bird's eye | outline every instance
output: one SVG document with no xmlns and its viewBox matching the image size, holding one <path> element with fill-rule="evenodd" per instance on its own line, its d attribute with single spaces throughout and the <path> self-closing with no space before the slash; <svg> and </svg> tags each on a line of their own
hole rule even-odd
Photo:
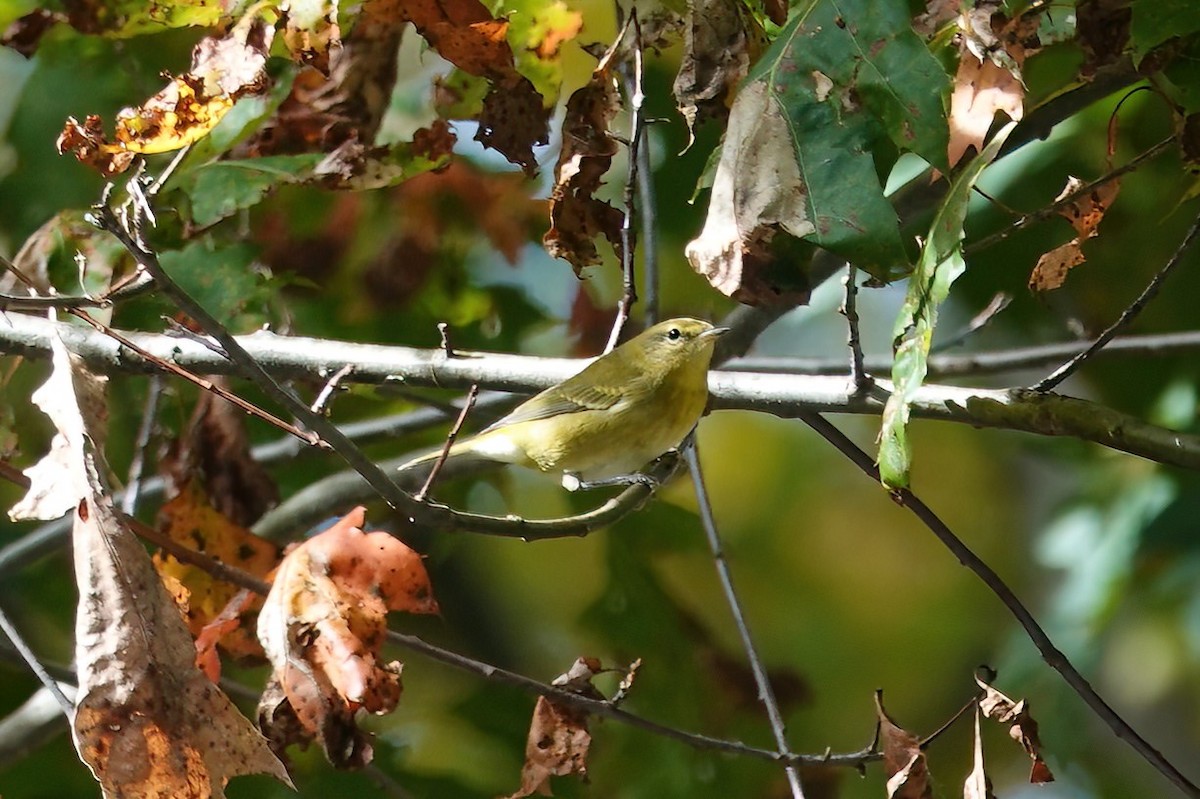
<svg viewBox="0 0 1200 799">
<path fill-rule="evenodd" d="M 671 340 L 677 340 L 682 336 L 681 331 L 677 328 L 670 328 L 667 333 L 667 337 Z"/>
</svg>

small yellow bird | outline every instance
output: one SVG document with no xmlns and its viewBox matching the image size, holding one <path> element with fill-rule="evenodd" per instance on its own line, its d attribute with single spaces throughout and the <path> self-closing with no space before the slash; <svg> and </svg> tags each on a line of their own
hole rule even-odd
<svg viewBox="0 0 1200 799">
<path fill-rule="evenodd" d="M 637 470 L 681 443 L 703 414 L 707 401 L 707 374 L 715 342 L 727 330 L 693 318 L 677 318 L 661 322 L 592 362 L 579 373 L 536 395 L 475 436 L 452 445 L 447 460 L 470 458 L 521 465 L 547 472 L 564 472 L 563 483 L 567 488 L 643 481 Z M 406 463 L 401 471 L 438 460 L 440 450 Z"/>
</svg>

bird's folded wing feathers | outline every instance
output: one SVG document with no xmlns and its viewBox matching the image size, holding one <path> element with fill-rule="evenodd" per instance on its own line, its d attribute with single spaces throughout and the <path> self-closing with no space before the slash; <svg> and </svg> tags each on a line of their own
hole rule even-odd
<svg viewBox="0 0 1200 799">
<path fill-rule="evenodd" d="M 588 385 L 569 380 L 532 398 L 490 426 L 485 431 L 519 423 L 549 418 L 555 416 L 591 410 L 608 410 L 620 400 L 623 392 L 621 387 L 594 385 Z"/>
</svg>

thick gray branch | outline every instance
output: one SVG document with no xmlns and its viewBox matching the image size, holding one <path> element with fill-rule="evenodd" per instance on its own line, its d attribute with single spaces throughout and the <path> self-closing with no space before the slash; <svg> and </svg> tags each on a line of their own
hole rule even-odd
<svg viewBox="0 0 1200 799">
<path fill-rule="evenodd" d="M 347 380 L 370 384 L 394 383 L 464 389 L 473 383 L 492 389 L 528 393 L 540 390 L 580 370 L 582 361 L 487 353 L 460 353 L 448 358 L 442 351 L 282 336 L 261 332 L 238 338 L 249 354 L 276 376 L 322 380 L 348 362 L 356 367 Z M 1200 470 L 1200 437 L 1168 430 L 1087 401 L 1056 395 L 1038 395 L 1021 390 L 989 390 L 929 384 L 920 389 L 911 408 L 914 416 L 1046 435 L 1078 438 L 1167 464 Z M 891 385 L 883 379 L 868 393 L 853 397 L 844 377 L 714 371 L 709 378 L 714 408 L 760 411 L 789 419 L 811 411 L 880 415 Z M 100 333 L 59 322 L 67 346 L 100 372 L 146 372 L 154 368 Z M 153 334 L 127 334 L 149 353 L 201 373 L 222 374 L 233 371 L 229 362 L 198 341 Z M 55 322 L 12 313 L 0 319 L 0 352 L 46 357 Z"/>
</svg>

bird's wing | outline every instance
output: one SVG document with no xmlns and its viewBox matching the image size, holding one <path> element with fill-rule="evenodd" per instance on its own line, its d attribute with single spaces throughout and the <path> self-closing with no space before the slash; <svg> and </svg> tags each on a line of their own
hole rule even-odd
<svg viewBox="0 0 1200 799">
<path fill-rule="evenodd" d="M 572 378 L 535 396 L 487 428 L 491 430 L 509 425 L 590 410 L 606 410 L 616 404 L 622 396 L 622 388 L 617 386 L 589 385 L 584 381 L 577 381 Z"/>
</svg>

